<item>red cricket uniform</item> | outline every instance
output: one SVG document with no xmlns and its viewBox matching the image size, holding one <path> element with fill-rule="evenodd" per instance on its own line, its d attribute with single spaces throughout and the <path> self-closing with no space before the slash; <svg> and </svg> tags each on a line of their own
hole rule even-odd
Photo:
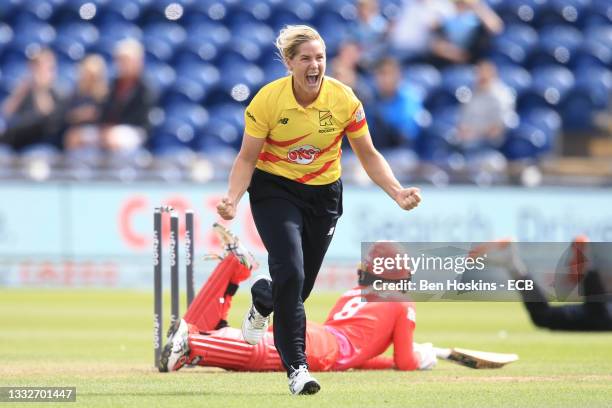
<svg viewBox="0 0 612 408">
<path fill-rule="evenodd" d="M 306 353 L 310 371 L 346 370 L 351 368 L 415 370 L 419 366 L 413 352 L 413 333 L 415 326 L 415 311 L 413 302 L 361 302 L 362 290 L 358 287 L 344 293 L 337 302 L 323 325 L 308 321 L 306 335 Z M 275 347 L 271 327 L 261 342 L 255 346 L 244 343 L 240 329 L 228 327 L 216 330 L 215 326 L 219 320 L 226 319 L 231 297 L 227 292 L 226 287 L 246 279 L 248 272 L 233 256 L 228 256 L 221 262 L 195 299 L 184 318 L 190 326 L 189 344 L 191 351 L 187 361 L 193 362 L 197 359 L 199 365 L 219 367 L 239 371 L 283 371 L 283 366 Z M 391 344 L 394 348 L 393 358 L 381 356 Z"/>
<path fill-rule="evenodd" d="M 418 364 L 413 352 L 413 336 L 416 316 L 414 304 L 410 302 L 368 302 L 362 301 L 362 290 L 358 287 L 344 293 L 336 303 L 330 312 L 323 326 L 338 337 L 339 351 L 333 370 L 342 370 L 353 368 L 413 370 L 417 369 Z M 391 344 L 394 348 L 393 358 L 381 356 Z"/>
</svg>

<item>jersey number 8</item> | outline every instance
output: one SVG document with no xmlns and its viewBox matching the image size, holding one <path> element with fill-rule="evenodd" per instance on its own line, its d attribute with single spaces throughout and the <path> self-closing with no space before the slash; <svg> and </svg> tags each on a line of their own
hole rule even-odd
<svg viewBox="0 0 612 408">
<path fill-rule="evenodd" d="M 340 320 L 349 318 L 355 315 L 359 309 L 366 305 L 368 303 L 362 300 L 362 299 L 359 295 L 358 297 L 354 297 L 347 301 L 343 307 L 342 310 L 334 314 L 333 320 Z"/>
</svg>

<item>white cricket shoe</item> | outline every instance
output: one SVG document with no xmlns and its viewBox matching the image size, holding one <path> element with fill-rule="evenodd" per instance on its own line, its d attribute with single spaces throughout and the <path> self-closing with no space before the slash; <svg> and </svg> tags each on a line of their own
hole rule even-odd
<svg viewBox="0 0 612 408">
<path fill-rule="evenodd" d="M 187 362 L 190 351 L 188 343 L 189 328 L 185 320 L 182 319 L 171 328 L 168 336 L 168 340 L 162 352 L 160 368 L 159 369 L 161 372 L 176 371 L 183 367 Z"/>
<path fill-rule="evenodd" d="M 296 369 L 294 369 L 291 373 L 289 377 L 289 389 L 293 395 L 309 395 L 317 393 L 320 389 L 320 385 L 316 379 L 311 376 L 306 365 L 301 365 Z"/>
<path fill-rule="evenodd" d="M 248 344 L 255 345 L 259 343 L 268 329 L 269 321 L 269 316 L 265 317 L 258 312 L 253 304 L 252 304 L 249 310 L 245 316 L 241 327 L 243 338 Z"/>
</svg>

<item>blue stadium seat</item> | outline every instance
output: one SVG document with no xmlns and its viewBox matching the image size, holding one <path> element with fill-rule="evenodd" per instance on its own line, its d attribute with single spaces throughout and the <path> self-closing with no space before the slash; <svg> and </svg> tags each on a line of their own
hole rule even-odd
<svg viewBox="0 0 612 408">
<path fill-rule="evenodd" d="M 245 102 L 253 96 L 263 84 L 264 74 L 261 68 L 253 64 L 237 64 L 228 66 L 220 66 L 219 68 L 222 73 L 218 85 L 210 92 L 209 96 L 206 100 L 206 105 L 215 105 L 233 103 L 236 101 Z"/>
<path fill-rule="evenodd" d="M 20 49 L 25 51 L 28 46 L 32 44 L 47 45 L 51 43 L 56 38 L 56 30 L 49 24 L 41 22 L 25 22 L 22 24 L 13 26 L 14 33 L 18 33 L 14 37 L 10 47 L 14 49 Z"/>
<path fill-rule="evenodd" d="M 274 80 L 278 79 L 287 75 L 287 69 L 282 62 L 279 61 L 275 58 L 270 57 L 269 61 L 263 65 L 264 75 L 264 83 L 268 83 Z"/>
<path fill-rule="evenodd" d="M 60 88 L 65 91 L 69 91 L 72 90 L 77 81 L 78 72 L 77 71 L 77 64 L 73 61 L 67 58 L 65 59 L 60 58 L 57 62 L 57 83 Z"/>
<path fill-rule="evenodd" d="M 86 48 L 81 42 L 76 39 L 69 37 L 58 35 L 55 40 L 51 45 L 58 59 L 63 59 L 74 62 L 79 61 L 85 56 L 86 52 Z"/>
<path fill-rule="evenodd" d="M 154 22 L 143 27 L 143 37 L 155 39 L 166 42 L 174 47 L 178 47 L 186 40 L 187 36 L 186 30 L 182 26 L 177 23 L 171 22 Z"/>
<path fill-rule="evenodd" d="M 585 19 L 590 5 L 591 0 L 549 0 L 543 4 L 542 11 L 537 20 L 535 25 L 542 27 L 549 25 L 564 24 L 568 24 L 580 26 Z"/>
<path fill-rule="evenodd" d="M 141 17 L 142 9 L 142 5 L 146 3 L 146 2 L 135 0 L 109 0 L 103 7 L 104 10 L 110 10 L 116 13 L 121 16 L 124 21 L 133 22 L 137 22 Z M 160 1 L 159 0 L 150 3 L 160 3 Z"/>
<path fill-rule="evenodd" d="M 198 136 L 196 129 L 188 122 L 179 118 L 169 117 L 159 126 L 153 130 L 149 144 L 154 153 L 162 155 L 171 150 L 173 151 L 177 148 L 185 147 L 191 149 L 197 144 Z"/>
<path fill-rule="evenodd" d="M 165 108 L 165 119 L 176 119 L 188 123 L 198 132 L 202 131 L 209 121 L 210 116 L 207 110 L 198 104 L 190 103 L 178 103 L 174 104 L 168 105 Z"/>
<path fill-rule="evenodd" d="M 525 64 L 538 43 L 538 33 L 531 27 L 524 24 L 507 25 L 503 33 L 493 39 L 490 54 L 490 58 L 498 64 Z"/>
<path fill-rule="evenodd" d="M 166 62 L 166 63 L 171 62 L 174 56 L 174 52 L 175 48 L 171 44 L 167 42 L 154 37 L 146 37 L 146 35 L 143 39 L 143 44 L 145 48 L 146 52 L 146 63 L 149 63 L 149 61 Z"/>
<path fill-rule="evenodd" d="M 7 45 L 11 43 L 14 37 L 14 33 L 12 29 L 9 25 L 2 22 L 0 22 L 0 55 L 1 55 L 3 51 L 7 46 Z"/>
<path fill-rule="evenodd" d="M 252 23 L 243 23 L 231 26 L 230 32 L 231 31 L 233 38 L 238 38 L 247 39 L 255 43 L 261 47 L 266 47 L 273 44 L 276 36 L 274 31 L 266 24 L 257 22 Z"/>
<path fill-rule="evenodd" d="M 225 65 L 230 65 L 246 63 L 256 63 L 261 58 L 263 58 L 262 53 L 262 47 L 255 42 L 248 38 L 242 37 L 234 37 L 226 46 L 221 49 L 215 63 L 220 66 Z"/>
<path fill-rule="evenodd" d="M 144 2 L 140 0 L 140 16 L 139 20 L 141 25 L 147 25 L 152 23 L 173 21 L 183 23 L 188 14 L 188 10 L 192 3 L 195 2 L 188 0 L 156 0 L 152 1 L 148 0 Z M 122 0 L 114 0 L 120 2 Z"/>
<path fill-rule="evenodd" d="M 93 21 L 102 8 L 101 0 L 62 0 L 56 7 L 52 19 L 53 25 L 57 27 L 63 24 L 82 22 L 80 11 L 87 11 L 84 15 L 89 21 Z M 96 7 L 91 7 L 93 5 Z"/>
<path fill-rule="evenodd" d="M 12 20 L 12 16 L 19 10 L 19 4 L 15 2 L 9 1 L 0 1 L 0 21 L 5 22 L 9 22 Z"/>
<path fill-rule="evenodd" d="M 532 67 L 554 64 L 570 65 L 576 57 L 577 50 L 581 47 L 583 41 L 583 37 L 579 30 L 574 27 L 565 25 L 544 27 L 540 32 L 540 40 L 536 50 L 530 59 L 529 64 Z"/>
<path fill-rule="evenodd" d="M 537 20 L 541 13 L 543 8 L 544 2 L 536 0 L 508 0 L 504 2 L 499 11 L 502 18 L 507 24 L 522 23 L 533 24 L 533 22 Z"/>
<path fill-rule="evenodd" d="M 179 48 L 186 39 L 186 32 L 183 27 L 175 23 L 163 22 L 165 23 L 152 23 L 144 27 L 143 34 L 143 42 L 147 51 L 147 55 L 151 58 L 159 61 L 168 62 L 173 58 L 175 50 Z"/>
<path fill-rule="evenodd" d="M 189 40 L 199 41 L 203 43 L 210 42 L 218 47 L 224 47 L 229 43 L 232 37 L 231 33 L 227 27 L 218 22 L 198 22 L 187 25 L 187 34 Z"/>
<path fill-rule="evenodd" d="M 177 76 L 191 79 L 203 85 L 207 89 L 211 89 L 217 86 L 220 79 L 221 75 L 217 67 L 211 64 L 201 62 L 185 62 L 177 66 Z"/>
<path fill-rule="evenodd" d="M 215 0 L 200 0 L 186 4 L 184 19 L 187 25 L 190 25 L 207 21 L 222 23 L 225 23 L 230 14 L 231 2 Z"/>
<path fill-rule="evenodd" d="M 27 0 L 19 4 L 19 8 L 13 11 L 12 16 L 5 21 L 10 21 L 12 25 L 20 25 L 25 23 L 38 22 L 48 22 L 51 18 L 53 14 L 55 6 L 54 3 L 48 0 Z"/>
<path fill-rule="evenodd" d="M 137 25 L 127 22 L 112 22 L 107 24 L 103 24 L 98 27 L 101 36 L 100 38 L 110 42 L 117 42 L 121 40 L 129 38 L 133 38 L 138 40 L 142 40 L 142 31 Z"/>
<path fill-rule="evenodd" d="M 608 26 L 598 26 L 589 28 L 585 32 L 585 40 L 582 47 L 578 51 L 574 66 L 589 66 L 596 65 L 609 68 L 612 67 L 612 25 Z M 612 14 L 612 8 L 610 10 Z"/>
<path fill-rule="evenodd" d="M 539 108 L 528 111 L 520 116 L 520 123 L 516 128 L 509 131 L 507 138 L 501 150 L 509 160 L 536 159 L 544 154 L 552 152 L 559 134 L 561 126 L 561 120 L 558 114 L 553 110 L 545 108 Z"/>
<path fill-rule="evenodd" d="M 207 95 L 207 90 L 203 84 L 193 79 L 184 77 L 177 76 L 176 80 L 167 89 L 162 98 L 162 104 L 165 106 L 176 104 L 181 104 L 200 103 L 204 101 Z"/>
<path fill-rule="evenodd" d="M 260 87 L 263 83 L 264 77 L 263 71 L 256 65 L 246 63 L 248 64 L 226 65 L 220 65 L 219 68 L 222 73 L 220 80 L 220 84 L 224 87 L 229 90 L 238 83 L 243 83 L 251 87 L 256 88 Z"/>
<path fill-rule="evenodd" d="M 561 105 L 559 110 L 563 119 L 564 128 L 571 130 L 589 130 L 593 128 L 593 112 L 605 109 L 609 101 L 609 96 L 612 91 L 612 72 L 605 68 L 597 66 L 586 66 L 575 71 L 576 83 L 573 89 L 570 90 Z"/>
<path fill-rule="evenodd" d="M 467 65 L 455 66 L 447 68 L 442 71 L 442 83 L 437 89 L 433 91 L 425 102 L 426 107 L 431 110 L 438 110 L 445 107 L 456 105 L 457 102 L 466 100 L 471 94 L 470 88 L 472 87 L 474 80 L 474 67 Z"/>
<path fill-rule="evenodd" d="M 81 21 L 73 22 L 61 24 L 57 27 L 57 35 L 64 37 L 71 38 L 80 42 L 85 46 L 88 47 L 97 42 L 100 36 L 98 28 L 92 23 Z"/>
<path fill-rule="evenodd" d="M 299 24 L 310 23 L 311 19 L 315 18 L 315 9 L 313 5 L 307 2 L 286 2 L 278 4 L 272 11 L 272 14 L 268 22 L 274 32 L 278 32 L 284 25 L 291 24 Z"/>
<path fill-rule="evenodd" d="M 19 61 L 14 59 L 6 61 L 8 62 L 3 62 L 0 68 L 2 71 L 2 80 L 0 83 L 0 85 L 6 93 L 10 93 L 19 82 L 24 79 L 25 76 L 28 72 L 28 67 L 25 58 Z"/>
<path fill-rule="evenodd" d="M 241 22 L 247 23 L 250 22 L 265 22 L 269 20 L 272 14 L 272 6 L 268 2 L 257 0 L 244 0 L 239 2 L 238 7 L 233 13 L 232 18 L 232 25 Z"/>
<path fill-rule="evenodd" d="M 408 65 L 403 68 L 403 78 L 419 95 L 422 101 L 427 100 L 429 96 L 441 86 L 442 81 L 442 77 L 438 69 L 431 65 L 423 64 L 415 64 L 411 65 Z"/>
<path fill-rule="evenodd" d="M 181 65 L 187 63 L 201 63 L 205 62 L 208 63 L 215 61 L 220 55 L 220 48 L 222 48 L 210 41 L 202 41 L 196 38 L 189 37 L 175 53 L 174 62 L 175 65 Z"/>
<path fill-rule="evenodd" d="M 538 67 L 532 71 L 532 84 L 530 88 L 525 91 L 518 101 L 519 109 L 525 110 L 530 108 L 541 107 L 555 107 L 562 103 L 569 90 L 574 86 L 574 76 L 571 71 L 564 67 L 556 65 L 550 65 L 552 66 Z"/>
<path fill-rule="evenodd" d="M 163 94 L 173 84 L 176 79 L 176 72 L 170 65 L 160 62 L 149 61 L 145 66 L 145 76 L 152 87 L 153 87 L 157 94 Z"/>
<path fill-rule="evenodd" d="M 244 118 L 243 120 L 244 108 L 238 104 L 222 104 L 214 106 L 209 110 L 210 118 L 203 136 L 198 142 L 197 150 L 204 152 L 214 153 L 215 151 L 229 149 L 237 151 L 240 147 L 244 125 Z"/>
<path fill-rule="evenodd" d="M 234 152 L 238 152 L 242 134 L 240 129 L 233 125 L 222 120 L 217 119 L 213 117 L 210 121 L 209 125 L 198 140 L 196 150 L 202 152 L 216 155 L 224 151 L 230 150 Z"/>
<path fill-rule="evenodd" d="M 524 92 L 528 90 L 532 83 L 532 79 L 530 73 L 522 67 L 515 65 L 502 65 L 498 67 L 498 75 L 503 82 L 514 91 L 516 97 L 518 98 L 522 96 Z"/>
<path fill-rule="evenodd" d="M 612 24 L 612 3 L 608 0 L 592 0 L 591 5 L 585 18 L 583 25 L 583 27 L 602 27 L 608 26 Z"/>
<path fill-rule="evenodd" d="M 426 128 L 425 128 L 416 143 L 416 150 L 420 158 L 430 161 L 440 162 L 444 162 L 453 150 L 456 143 L 456 127 L 459 111 L 458 106 L 447 106 L 432 112 L 433 122 Z"/>
</svg>

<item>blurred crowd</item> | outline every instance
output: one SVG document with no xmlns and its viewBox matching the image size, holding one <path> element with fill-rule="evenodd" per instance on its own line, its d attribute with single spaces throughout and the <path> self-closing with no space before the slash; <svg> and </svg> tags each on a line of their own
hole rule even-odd
<svg viewBox="0 0 612 408">
<path fill-rule="evenodd" d="M 62 67 L 57 58 L 64 59 L 60 40 L 28 43 L 23 50 L 27 68 L 18 72 L 19 78 L 5 81 L 14 51 L 3 45 L 0 25 L 0 79 L 4 71 L 0 133 L 0 157 L 28 156 L 62 158 L 64 167 L 94 167 L 110 163 L 123 167 L 149 167 L 157 157 L 182 167 L 191 162 L 203 180 L 211 175 L 211 164 L 216 170 L 230 163 L 233 152 L 239 145 L 242 107 L 265 82 L 283 74 L 284 68 L 273 58 L 269 31 L 282 23 L 305 23 L 315 25 L 329 42 L 327 74 L 349 85 L 364 104 L 374 144 L 406 178 L 415 173 L 433 181 L 449 181 L 448 174 L 465 172 L 468 180 L 505 181 L 509 161 L 536 163 L 543 157 L 559 153 L 560 132 L 573 130 L 610 135 L 611 57 L 603 52 L 591 52 L 585 36 L 583 50 L 570 47 L 572 30 L 599 33 L 593 41 L 612 46 L 612 23 L 596 13 L 596 0 L 588 7 L 576 0 L 550 0 L 541 3 L 528 0 L 411 0 L 395 1 L 357 0 L 311 1 L 300 6 L 287 2 L 211 2 L 134 0 L 89 2 L 74 0 L 55 0 L 67 10 L 76 9 L 82 21 L 93 18 L 82 14 L 88 4 L 100 9 L 100 40 L 73 59 L 76 73 L 73 81 L 61 81 Z M 146 17 L 150 33 L 143 37 L 126 28 L 128 19 L 123 5 L 132 4 L 138 10 L 160 10 L 161 15 Z M 15 30 L 25 22 L 30 2 L 16 1 L 13 9 L 0 11 L 15 18 Z M 541 13 L 537 34 L 532 33 L 539 4 L 550 3 L 548 13 Z M 560 44 L 551 48 L 544 41 L 549 37 Z M 541 36 L 539 44 L 530 43 L 532 34 Z M 547 20 L 556 9 L 560 9 L 558 19 Z M 346 158 L 349 171 L 353 168 L 349 151 Z M 83 25 L 75 36 L 85 33 L 88 26 Z M 116 34 L 109 46 L 103 39 Z M 255 57 L 252 45 L 261 44 Z M 531 6 L 531 16 L 520 7 Z M 168 68 L 176 74 L 168 81 Z M 233 84 L 223 83 L 235 77 Z"/>
</svg>

